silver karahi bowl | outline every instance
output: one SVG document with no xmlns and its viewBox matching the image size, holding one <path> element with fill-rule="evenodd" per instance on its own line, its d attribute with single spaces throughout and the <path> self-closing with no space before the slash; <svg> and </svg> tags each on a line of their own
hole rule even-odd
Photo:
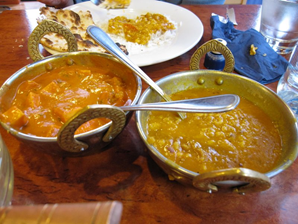
<svg viewBox="0 0 298 224">
<path fill-rule="evenodd" d="M 170 75 L 159 80 L 157 83 L 166 93 L 170 95 L 176 92 L 188 89 L 199 88 L 203 91 L 207 88 L 222 90 L 226 93 L 235 94 L 245 98 L 258 106 L 277 124 L 282 142 L 282 155 L 277 166 L 265 174 L 249 169 L 236 167 L 230 169 L 220 170 L 200 174 L 192 171 L 188 170 L 163 156 L 156 148 L 147 141 L 148 133 L 147 120 L 150 112 L 146 111 L 136 111 L 136 117 L 137 127 L 142 139 L 148 148 L 151 156 L 160 167 L 168 174 L 170 178 L 188 186 L 192 186 L 203 191 L 213 192 L 224 186 L 239 193 L 244 193 L 262 191 L 271 187 L 270 179 L 289 167 L 293 163 L 297 156 L 298 149 L 297 144 L 297 122 L 293 113 L 286 103 L 282 100 L 271 90 L 265 86 L 257 82 L 239 75 L 219 71 L 205 70 L 196 70 L 192 71 L 184 71 Z M 140 104 L 159 102 L 162 100 L 158 94 L 148 88 L 142 95 L 139 101 Z"/>
<path fill-rule="evenodd" d="M 63 136 L 58 134 L 58 137 L 40 137 L 22 133 L 22 132 L 16 130 L 4 123 L 0 122 L 2 126 L 12 135 L 22 142 L 40 151 L 52 154 L 64 156 L 81 156 L 93 153 L 101 149 L 110 143 L 123 129 L 129 120 L 133 112 L 123 112 L 117 121 L 112 126 L 112 122 L 85 133 L 74 135 L 74 131 L 78 128 L 79 125 L 87 121 L 102 115 L 98 113 L 94 113 L 89 110 L 81 118 L 76 116 L 74 122 L 70 124 L 67 123 Z M 11 76 L 0 88 L 1 109 L 4 113 L 6 97 L 11 98 L 7 93 L 11 88 L 15 88 L 21 83 L 47 71 L 64 66 L 71 66 L 72 64 L 88 66 L 100 66 L 110 70 L 118 74 L 123 74 L 127 80 L 134 83 L 136 90 L 134 98 L 131 104 L 133 105 L 137 103 L 142 91 L 142 83 L 140 78 L 115 58 L 108 54 L 92 52 L 73 52 L 67 53 L 59 54 L 44 58 L 38 61 L 28 65 L 22 68 Z M 108 116 L 113 115 L 117 119 L 117 114 L 115 115 L 108 110 Z"/>
</svg>

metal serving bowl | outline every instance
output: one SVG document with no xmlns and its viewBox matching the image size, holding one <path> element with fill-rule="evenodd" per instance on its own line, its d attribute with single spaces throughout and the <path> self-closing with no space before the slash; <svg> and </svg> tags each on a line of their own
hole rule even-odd
<svg viewBox="0 0 298 224">
<path fill-rule="evenodd" d="M 14 174 L 12 161 L 8 150 L 3 140 L 1 134 L 0 137 L 0 207 L 3 206 L 8 206 L 11 204 L 11 200 L 13 192 L 14 180 Z"/>
<path fill-rule="evenodd" d="M 38 137 L 22 133 L 14 129 L 2 122 L 0 122 L 3 127 L 19 140 L 41 151 L 64 156 L 81 156 L 95 152 L 108 144 L 123 128 L 133 113 L 127 112 L 121 117 L 122 121 L 122 126 L 116 126 L 120 123 L 118 122 L 112 125 L 112 122 L 91 131 L 73 136 L 74 132 L 78 126 L 78 122 L 76 122 L 76 126 L 71 126 L 72 130 L 66 129 L 63 136 L 61 133 L 56 137 Z M 111 55 L 91 52 L 72 52 L 48 57 L 28 65 L 24 67 L 15 73 L 4 83 L 0 89 L 0 97 L 2 101 L 5 100 L 6 92 L 14 86 L 14 88 L 23 81 L 30 79 L 49 70 L 72 64 L 94 67 L 94 66 L 106 68 L 118 74 L 125 74 L 124 78 L 135 82 L 136 90 L 132 105 L 136 104 L 141 94 L 142 86 L 141 79 L 130 70 Z M 99 113 L 90 113 L 80 118 L 80 124 L 98 116 L 106 116 Z M 70 148 L 69 141 L 65 141 L 65 137 L 67 137 L 76 143 L 84 143 L 85 147 L 77 148 Z M 112 131 L 112 135 L 105 136 Z M 109 118 L 110 113 L 106 114 Z"/>
<path fill-rule="evenodd" d="M 253 102 L 264 111 L 268 114 L 271 119 L 278 124 L 279 131 L 282 141 L 282 149 L 283 153 L 278 165 L 269 172 L 263 174 L 253 170 L 242 168 L 235 168 L 222 170 L 200 174 L 186 169 L 169 160 L 165 157 L 154 147 L 147 142 L 147 119 L 150 112 L 144 111 L 136 111 L 136 117 L 137 127 L 142 139 L 147 146 L 150 154 L 157 164 L 173 179 L 183 184 L 193 186 L 201 190 L 210 192 L 218 190 L 218 187 L 228 187 L 239 193 L 253 192 L 267 190 L 270 186 L 270 178 L 278 174 L 291 165 L 296 158 L 298 150 L 297 143 L 297 126 L 296 119 L 290 108 L 272 91 L 263 85 L 242 76 L 218 71 L 206 70 L 194 70 L 181 72 L 170 75 L 156 82 L 166 93 L 170 95 L 176 92 L 188 89 L 200 88 L 203 92 L 205 88 L 221 89 L 226 93 L 236 94 L 245 98 Z M 143 94 L 138 102 L 141 104 L 161 101 L 161 97 L 149 88 Z"/>
</svg>

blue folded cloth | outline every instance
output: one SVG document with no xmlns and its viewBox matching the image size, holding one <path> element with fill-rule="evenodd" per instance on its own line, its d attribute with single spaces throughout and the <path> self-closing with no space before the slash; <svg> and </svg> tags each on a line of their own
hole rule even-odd
<svg viewBox="0 0 298 224">
<path fill-rule="evenodd" d="M 235 29 L 233 23 L 229 21 L 226 23 L 220 22 L 218 15 L 214 16 L 211 16 L 210 23 L 211 21 L 212 35 L 213 39 L 217 38 L 221 38 L 227 41 L 227 46 L 233 54 L 235 59 L 235 71 L 242 75 L 246 76 L 259 82 L 263 84 L 267 84 L 279 80 L 281 76 L 285 73 L 288 65 L 288 61 L 283 57 L 275 52 L 265 40 L 265 38 L 257 31 L 253 29 L 242 31 Z M 250 55 L 250 49 L 252 44 L 258 48 L 255 55 Z"/>
</svg>

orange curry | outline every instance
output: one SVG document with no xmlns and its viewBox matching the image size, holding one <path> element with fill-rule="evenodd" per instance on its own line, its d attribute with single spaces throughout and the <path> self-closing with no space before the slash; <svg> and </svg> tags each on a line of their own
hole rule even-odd
<svg viewBox="0 0 298 224">
<path fill-rule="evenodd" d="M 281 139 L 277 127 L 265 112 L 251 102 L 242 97 L 237 108 L 231 111 L 223 113 L 187 113 L 187 118 L 181 120 L 177 114 L 173 112 L 162 112 L 152 111 L 148 119 L 148 142 L 158 149 L 164 156 L 183 167 L 192 171 L 200 173 L 227 168 L 241 167 L 248 168 L 265 173 L 272 169 L 278 162 L 282 154 Z M 176 93 L 171 96 L 173 100 L 194 98 L 222 94 L 219 90 L 193 89 Z"/>
<path fill-rule="evenodd" d="M 106 104 L 119 106 L 132 104 L 136 91 L 136 87 L 134 82 L 127 80 L 125 81 L 112 72 L 96 67 L 88 67 L 76 65 L 66 66 L 49 71 L 30 80 L 23 81 L 16 89 L 13 99 L 11 99 L 9 105 L 5 106 L 1 105 L 1 110 L 5 112 L 0 115 L 1 121 L 7 124 L 17 130 L 27 134 L 46 137 L 52 137 L 56 136 L 61 126 L 71 117 L 85 106 L 95 104 Z M 82 125 L 76 132 L 76 134 L 89 131 L 109 122 L 108 118 L 96 118 Z"/>
<path fill-rule="evenodd" d="M 169 21 L 166 17 L 160 14 L 152 13 L 148 13 L 139 16 L 135 19 L 129 19 L 124 16 L 118 16 L 108 21 L 108 32 L 112 34 L 121 35 L 123 34 L 125 39 L 130 42 L 137 43 L 137 44 L 146 45 L 150 40 L 152 35 L 158 32 L 162 34 L 169 30 L 175 30 L 175 25 Z"/>
</svg>

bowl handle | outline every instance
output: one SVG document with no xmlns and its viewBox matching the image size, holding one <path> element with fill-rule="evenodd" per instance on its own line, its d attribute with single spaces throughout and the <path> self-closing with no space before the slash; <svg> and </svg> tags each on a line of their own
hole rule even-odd
<svg viewBox="0 0 298 224">
<path fill-rule="evenodd" d="M 42 54 L 40 53 L 39 48 L 39 44 L 42 37 L 49 33 L 56 33 L 60 34 L 64 37 L 67 42 L 68 46 L 68 52 L 74 52 L 78 50 L 76 38 L 75 37 L 69 29 L 62 25 L 54 21 L 50 20 L 43 20 L 32 32 L 29 37 L 28 42 L 28 51 L 30 56 L 32 60 L 37 61 L 38 61 L 44 58 Z"/>
<path fill-rule="evenodd" d="M 234 69 L 235 62 L 234 57 L 232 53 L 229 48 L 220 42 L 214 39 L 209 41 L 208 41 L 199 47 L 194 53 L 191 58 L 190 63 L 190 70 L 196 70 L 200 69 L 200 62 L 203 56 L 207 53 L 211 51 L 214 51 L 219 52 L 224 56 L 225 60 L 225 66 L 223 70 L 225 72 L 232 73 Z"/>
<path fill-rule="evenodd" d="M 270 179 L 266 175 L 250 169 L 244 168 L 232 168 L 226 169 L 218 170 L 200 174 L 196 176 L 193 180 L 193 186 L 201 190 L 210 192 L 219 190 L 215 184 L 216 182 L 227 181 L 231 181 L 244 182 L 236 187 L 232 191 L 237 193 L 242 194 L 253 192 L 257 192 L 266 190 L 270 188 L 271 184 Z"/>
<path fill-rule="evenodd" d="M 92 119 L 102 117 L 108 118 L 112 120 L 112 123 L 108 130 L 102 138 L 102 142 L 110 142 L 121 132 L 125 125 L 126 121 L 126 116 L 124 111 L 118 107 L 110 105 L 89 105 L 81 110 L 62 126 L 58 134 L 57 141 L 60 147 L 64 150 L 70 152 L 81 152 L 87 149 L 89 147 L 86 143 L 79 141 L 74 138 L 75 132 L 78 127 L 84 123 Z"/>
</svg>

